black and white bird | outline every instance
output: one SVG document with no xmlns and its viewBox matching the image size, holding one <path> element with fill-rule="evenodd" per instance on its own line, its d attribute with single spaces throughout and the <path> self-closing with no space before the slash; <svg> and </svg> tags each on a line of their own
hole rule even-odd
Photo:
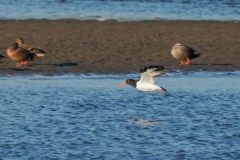
<svg viewBox="0 0 240 160">
<path fill-rule="evenodd" d="M 172 56 L 177 59 L 181 61 L 180 65 L 188 65 L 190 64 L 190 60 L 196 58 L 200 56 L 201 54 L 199 53 L 193 49 L 180 43 L 176 43 L 173 47 L 171 51 Z M 185 63 L 183 62 L 186 61 Z"/>
<path fill-rule="evenodd" d="M 157 91 L 161 93 L 162 94 L 166 94 L 166 90 L 163 88 L 159 86 L 154 83 L 154 79 L 156 76 L 160 76 L 165 74 L 165 72 L 163 72 L 164 67 L 162 66 L 158 66 L 154 65 L 156 66 L 150 66 L 144 67 L 140 69 L 141 78 L 138 80 L 128 79 L 124 82 L 120 84 L 119 85 L 119 86 L 123 86 L 127 84 L 131 85 L 133 87 L 138 89 L 139 90 L 148 92 L 149 91 Z"/>
</svg>

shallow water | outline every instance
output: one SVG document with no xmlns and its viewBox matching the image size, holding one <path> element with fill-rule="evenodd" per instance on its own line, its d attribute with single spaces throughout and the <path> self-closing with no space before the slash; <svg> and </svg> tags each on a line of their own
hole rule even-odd
<svg viewBox="0 0 240 160">
<path fill-rule="evenodd" d="M 0 128 L 1 132 L 0 145 L 0 159 L 99 159 L 215 159 L 240 159 L 240 135 L 240 88 L 239 84 L 240 72 L 207 72 L 177 73 L 169 73 L 164 76 L 156 78 L 156 83 L 168 90 L 168 95 L 162 95 L 157 92 L 141 92 L 129 86 L 119 88 L 118 84 L 128 78 L 138 78 L 138 74 L 124 75 L 68 75 L 47 77 L 38 75 L 7 77 L 0 77 L 1 84 L 0 101 Z"/>
<path fill-rule="evenodd" d="M 15 0 L 13 1 L 0 1 L 0 19 L 15 19 L 19 20 L 26 19 L 48 19 L 52 20 L 59 19 L 76 19 L 85 20 L 94 19 L 99 21 L 113 19 L 119 21 L 151 20 L 154 20 L 156 16 L 161 20 L 207 20 L 230 21 L 240 21 L 240 0 L 202 0 L 163 0 L 40 0 L 42 1 L 34 0 Z"/>
</svg>

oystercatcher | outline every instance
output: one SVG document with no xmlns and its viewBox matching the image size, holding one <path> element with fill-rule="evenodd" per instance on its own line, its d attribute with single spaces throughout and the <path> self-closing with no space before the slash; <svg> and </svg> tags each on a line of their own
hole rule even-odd
<svg viewBox="0 0 240 160">
<path fill-rule="evenodd" d="M 124 82 L 120 84 L 119 85 L 119 86 L 123 86 L 127 84 L 131 85 L 133 87 L 139 89 L 137 90 L 146 91 L 157 91 L 161 93 L 161 94 L 165 94 L 166 92 L 167 91 L 163 88 L 159 86 L 154 83 L 154 79 L 156 76 L 160 76 L 165 74 L 165 72 L 163 72 L 164 67 L 162 66 L 152 65 L 154 66 L 149 66 L 141 68 L 140 71 L 141 78 L 138 80 L 128 79 Z"/>
</svg>

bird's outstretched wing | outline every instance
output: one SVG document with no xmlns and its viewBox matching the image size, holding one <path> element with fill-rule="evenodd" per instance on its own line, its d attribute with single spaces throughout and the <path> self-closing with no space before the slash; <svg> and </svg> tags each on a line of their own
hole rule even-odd
<svg viewBox="0 0 240 160">
<path fill-rule="evenodd" d="M 164 72 L 163 71 L 164 67 L 162 66 L 152 65 L 154 66 L 147 66 L 140 69 L 141 77 L 140 81 L 142 82 L 140 83 L 145 83 L 143 82 L 150 83 L 148 82 L 153 83 L 154 83 L 154 77 L 163 75 L 166 73 Z"/>
</svg>

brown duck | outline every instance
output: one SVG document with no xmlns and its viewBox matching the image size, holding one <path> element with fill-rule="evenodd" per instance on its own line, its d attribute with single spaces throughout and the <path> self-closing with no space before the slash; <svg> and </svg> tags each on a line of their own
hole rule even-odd
<svg viewBox="0 0 240 160">
<path fill-rule="evenodd" d="M 176 43 L 173 47 L 171 51 L 172 56 L 177 59 L 181 61 L 180 65 L 188 65 L 190 64 L 190 60 L 196 58 L 200 56 L 200 53 L 199 53 L 193 49 L 180 43 Z M 187 62 L 184 62 L 185 61 Z"/>
<path fill-rule="evenodd" d="M 32 61 L 34 60 L 36 55 L 30 51 L 26 49 L 19 47 L 17 43 L 15 42 L 13 45 L 8 48 L 7 47 L 6 53 L 8 57 L 12 60 L 16 62 L 16 67 L 21 67 L 23 65 L 28 63 L 28 61 Z"/>
<path fill-rule="evenodd" d="M 17 39 L 16 37 L 15 43 L 17 43 L 19 47 L 23 48 L 24 49 L 28 50 L 34 54 L 37 56 L 35 57 L 40 57 L 44 56 L 46 52 L 43 50 L 35 46 L 31 45 L 24 44 L 24 42 L 23 38 L 19 37 Z"/>
</svg>

